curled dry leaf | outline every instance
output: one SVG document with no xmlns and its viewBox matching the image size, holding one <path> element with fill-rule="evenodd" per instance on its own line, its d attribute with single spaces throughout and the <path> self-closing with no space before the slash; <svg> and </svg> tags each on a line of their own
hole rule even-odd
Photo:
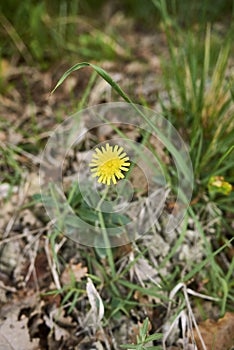
<svg viewBox="0 0 234 350">
<path fill-rule="evenodd" d="M 93 321 L 94 319 L 95 323 L 99 323 L 102 319 L 104 315 L 104 306 L 102 300 L 93 283 L 91 279 L 89 277 L 87 282 L 86 289 L 88 297 L 91 306 L 91 310 L 93 317 Z"/>
<path fill-rule="evenodd" d="M 199 324 L 199 327 L 202 337 L 207 348 L 207 350 L 230 350 L 234 345 L 234 313 L 227 312 L 224 317 L 218 320 L 217 322 L 213 320 L 209 319 Z M 197 333 L 194 329 L 194 334 L 198 350 L 203 350 L 202 346 Z"/>
</svg>

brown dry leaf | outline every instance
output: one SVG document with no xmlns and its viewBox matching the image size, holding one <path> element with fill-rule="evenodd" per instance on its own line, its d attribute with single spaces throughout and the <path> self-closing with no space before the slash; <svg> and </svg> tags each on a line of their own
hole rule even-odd
<svg viewBox="0 0 234 350">
<path fill-rule="evenodd" d="M 137 197 L 139 197 L 146 193 L 148 190 L 148 182 L 146 177 L 144 173 L 141 169 L 141 168 L 136 165 L 132 170 L 130 178 L 131 182 L 133 187 L 137 189 Z"/>
<path fill-rule="evenodd" d="M 62 281 L 63 285 L 67 285 L 71 283 L 71 277 L 73 274 L 76 280 L 77 281 L 81 281 L 82 278 L 85 277 L 88 271 L 88 268 L 86 267 L 82 267 L 82 263 L 80 263 L 76 264 L 68 265 L 63 272 L 61 278 L 61 283 Z"/>
<path fill-rule="evenodd" d="M 70 335 L 69 331 L 65 328 L 60 327 L 57 323 L 54 322 L 54 320 L 46 315 L 44 315 L 44 318 L 46 326 L 51 330 L 50 335 L 51 336 L 53 335 L 54 340 L 57 342 L 58 342 L 62 339 L 65 340 L 69 339 Z"/>
<path fill-rule="evenodd" d="M 120 246 L 116 247 L 115 256 L 117 258 L 123 258 L 121 257 L 125 256 L 131 252 L 132 252 L 132 244 L 130 243 L 126 244 L 124 244 Z"/>
<path fill-rule="evenodd" d="M 207 350 L 230 350 L 234 344 L 234 313 L 227 312 L 224 317 L 220 319 L 216 322 L 213 320 L 209 319 L 199 324 L 199 327 L 202 337 L 207 348 Z M 196 330 L 194 330 L 194 334 L 198 350 L 202 350 L 203 348 L 200 341 Z"/>
<path fill-rule="evenodd" d="M 77 344 L 78 338 L 73 334 L 76 326 L 73 320 L 70 316 L 65 315 L 65 311 L 60 309 L 55 306 L 51 308 L 48 315 L 46 314 L 43 315 L 43 320 L 45 321 L 45 325 L 50 329 L 47 340 L 48 340 L 48 350 L 73 348 L 73 345 Z M 40 333 L 40 328 L 39 331 Z"/>
<path fill-rule="evenodd" d="M 34 265 L 34 267 L 36 275 L 32 274 L 30 276 L 27 282 L 27 287 L 30 288 L 35 288 L 37 284 L 42 288 L 47 286 L 49 281 L 50 281 L 50 272 L 46 255 L 42 250 L 42 252 L 38 252 L 38 253 L 35 258 Z M 25 270 L 23 273 L 24 275 L 28 273 L 28 269 L 30 268 L 30 264 L 28 263 L 24 270 Z"/>
<path fill-rule="evenodd" d="M 5 319 L 0 326 L 0 350 L 17 350 L 21 349 L 26 350 L 38 350 L 38 340 L 34 339 L 33 341 L 30 341 L 29 333 L 27 328 L 28 318 L 24 316 L 19 320 L 18 315 L 21 309 L 16 307 L 17 308 L 12 308 L 11 313 L 7 314 Z"/>
</svg>

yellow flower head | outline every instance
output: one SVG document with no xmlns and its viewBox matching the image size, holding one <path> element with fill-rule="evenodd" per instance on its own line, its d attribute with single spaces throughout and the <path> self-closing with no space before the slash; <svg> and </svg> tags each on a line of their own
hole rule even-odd
<svg viewBox="0 0 234 350">
<path fill-rule="evenodd" d="M 118 179 L 122 179 L 126 176 L 121 172 L 123 171 L 127 172 L 129 169 L 130 163 L 126 153 L 122 153 L 123 148 L 116 145 L 111 147 L 107 142 L 106 148 L 102 146 L 100 151 L 97 147 L 95 150 L 96 152 L 93 156 L 92 161 L 89 166 L 92 167 L 91 172 L 94 172 L 93 177 L 99 177 L 98 182 L 105 184 L 110 185 L 112 179 L 113 184 L 117 183 L 116 177 Z"/>
</svg>

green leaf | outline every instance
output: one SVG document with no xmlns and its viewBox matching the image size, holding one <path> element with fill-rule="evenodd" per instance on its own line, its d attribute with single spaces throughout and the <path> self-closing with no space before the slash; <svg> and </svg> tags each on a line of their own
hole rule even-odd
<svg viewBox="0 0 234 350">
<path fill-rule="evenodd" d="M 159 291 L 158 289 L 153 287 L 151 288 L 144 288 L 135 284 L 125 280 L 119 279 L 119 283 L 131 289 L 132 290 L 138 290 L 144 295 L 149 295 L 154 296 L 160 299 L 160 300 L 169 301 L 170 301 L 170 299 L 164 295 L 159 293 Z"/>
<path fill-rule="evenodd" d="M 98 255 L 101 259 L 107 257 L 107 252 L 108 254 L 107 249 L 109 249 L 105 247 L 105 242 L 104 244 L 103 237 L 101 235 L 97 234 L 94 239 L 94 242 L 95 250 Z"/>
<path fill-rule="evenodd" d="M 77 228 L 82 229 L 80 228 L 87 229 L 87 224 L 81 220 L 78 216 L 72 215 L 66 215 L 64 219 L 64 224 L 67 226 L 69 226 L 73 228 Z"/>
<path fill-rule="evenodd" d="M 145 342 L 148 342 L 156 340 L 160 340 L 163 336 L 163 334 L 159 333 L 151 335 L 145 339 Z"/>
<path fill-rule="evenodd" d="M 51 196 L 42 194 L 37 193 L 39 194 L 34 194 L 32 197 L 35 202 L 37 203 L 41 203 L 49 206 L 54 207 L 56 206 L 54 199 Z"/>
<path fill-rule="evenodd" d="M 125 215 L 117 213 L 110 213 L 110 218 L 109 218 L 112 223 L 116 224 L 121 225 L 121 226 L 126 225 L 130 222 L 132 221 Z M 105 218 L 105 215 L 104 216 Z"/>
<path fill-rule="evenodd" d="M 82 205 L 82 207 L 81 205 L 77 211 L 78 216 L 79 215 L 81 219 L 92 224 L 94 224 L 99 221 L 98 213 L 96 211 Z"/>
<path fill-rule="evenodd" d="M 140 335 L 142 339 L 142 340 L 146 340 L 145 339 L 148 329 L 148 318 L 146 318 L 143 323 L 142 327 L 140 329 Z"/>
<path fill-rule="evenodd" d="M 38 203 L 42 203 L 42 195 L 39 193 L 32 195 L 33 200 L 34 200 Z"/>
<path fill-rule="evenodd" d="M 79 291 L 76 291 L 74 294 L 71 304 L 68 310 L 68 314 L 70 314 L 73 310 L 75 306 L 75 305 L 77 302 L 79 295 Z"/>
<path fill-rule="evenodd" d="M 108 75 L 106 71 L 99 67 L 94 64 L 86 62 L 83 62 L 76 64 L 64 73 L 62 77 L 59 80 L 55 87 L 52 91 L 52 93 L 56 90 L 69 75 L 73 72 L 82 68 L 90 66 L 91 67 L 105 80 L 118 92 L 120 96 L 124 98 L 127 102 L 131 103 L 131 101 L 128 97 L 115 81 Z"/>
<path fill-rule="evenodd" d="M 137 349 L 137 347 L 139 346 L 130 344 L 126 344 L 124 345 L 120 345 L 121 348 L 126 349 Z"/>
</svg>

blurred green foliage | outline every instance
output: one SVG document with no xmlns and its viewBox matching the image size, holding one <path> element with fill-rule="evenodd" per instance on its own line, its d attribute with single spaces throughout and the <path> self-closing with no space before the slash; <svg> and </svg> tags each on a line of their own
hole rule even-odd
<svg viewBox="0 0 234 350">
<path fill-rule="evenodd" d="M 6 57 L 17 55 L 29 64 L 39 63 L 42 68 L 47 68 L 53 62 L 66 56 L 66 62 L 72 57 L 78 59 L 114 59 L 116 55 L 115 48 L 109 43 L 113 39 L 118 41 L 118 37 L 108 40 L 100 35 L 96 41 L 96 34 L 92 34 L 91 22 L 94 28 L 100 28 L 99 34 L 103 32 L 108 35 L 115 35 L 108 32 L 107 28 L 111 26 L 111 18 L 115 13 L 120 11 L 127 17 L 134 18 L 136 27 L 142 30 L 155 29 L 160 22 L 160 15 L 152 0 L 127 0 L 123 2 L 102 0 L 98 1 L 92 0 L 82 0 L 78 1 L 68 0 L 44 0 L 39 2 L 34 0 L 25 0 L 20 2 L 16 0 L 10 0 L 0 2 L 0 55 Z M 193 1 L 167 0 L 168 8 L 171 15 L 176 17 L 179 24 L 185 27 L 197 22 L 210 22 L 220 20 L 227 22 L 233 7 L 233 0 L 203 0 Z"/>
<path fill-rule="evenodd" d="M 1 51 L 2 55 L 9 57 L 16 52 L 19 52 L 23 59 L 29 63 L 37 62 L 42 63 L 46 66 L 48 62 L 56 59 L 60 56 L 64 49 L 69 35 L 71 36 L 75 34 L 73 24 L 63 20 L 78 13 L 78 3 L 74 1 L 43 1 L 39 2 L 31 0 L 27 0 L 20 2 L 13 0 L 7 2 L 1 2 L 0 7 L 1 15 L 1 29 L 0 33 Z"/>
</svg>

